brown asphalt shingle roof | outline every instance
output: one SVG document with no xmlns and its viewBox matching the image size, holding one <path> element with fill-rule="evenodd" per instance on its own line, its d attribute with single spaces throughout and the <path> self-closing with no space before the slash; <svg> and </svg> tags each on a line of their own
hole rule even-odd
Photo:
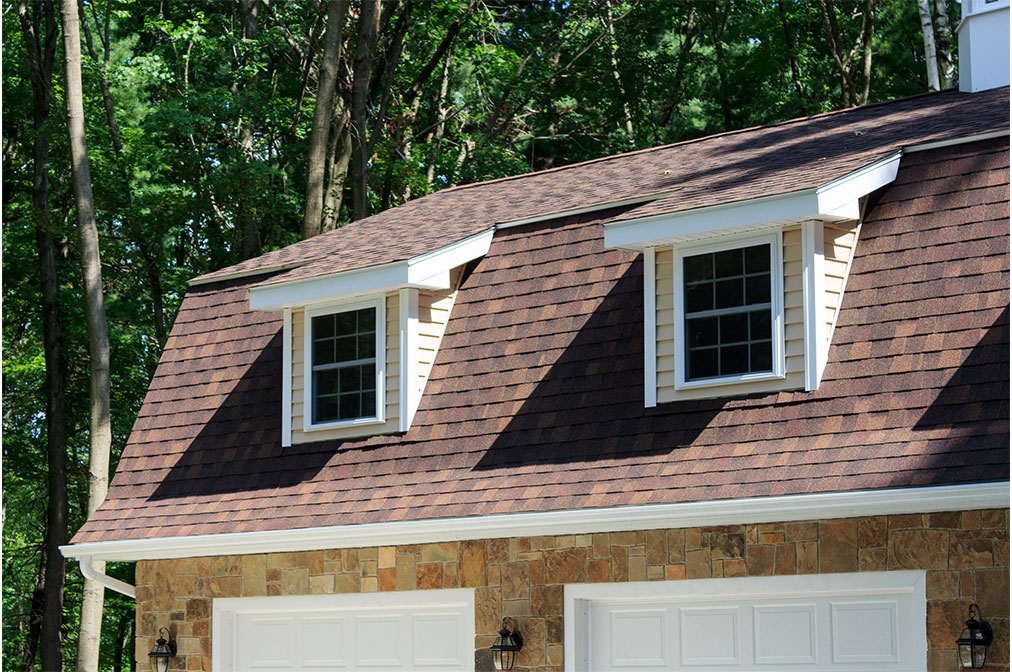
<svg viewBox="0 0 1012 672">
<path fill-rule="evenodd" d="M 817 392 L 786 392 L 642 407 L 642 256 L 603 247 L 601 222 L 619 213 L 618 209 L 497 231 L 491 248 L 461 289 L 411 431 L 403 434 L 281 448 L 281 316 L 248 309 L 248 288 L 263 276 L 192 287 L 184 301 L 106 500 L 73 539 L 80 542 L 297 528 L 402 520 L 1005 480 L 1009 474 L 1009 139 L 1003 138 L 906 155 L 896 181 L 873 198 L 867 214 L 822 385 Z"/>
<path fill-rule="evenodd" d="M 268 283 L 297 280 L 409 259 L 503 223 L 638 198 L 664 197 L 627 214 L 634 216 L 674 212 L 817 187 L 890 155 L 903 146 L 1009 128 L 1009 88 L 968 94 L 952 90 L 712 136 L 539 172 L 443 190 L 333 231 L 195 279 L 194 283 L 301 265 L 271 278 Z"/>
</svg>

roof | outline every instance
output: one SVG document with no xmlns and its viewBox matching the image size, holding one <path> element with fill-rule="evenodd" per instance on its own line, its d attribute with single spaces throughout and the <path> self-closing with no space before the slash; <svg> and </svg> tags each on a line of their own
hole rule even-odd
<svg viewBox="0 0 1012 672">
<path fill-rule="evenodd" d="M 297 266 L 268 280 L 272 283 L 311 278 L 409 259 L 500 224 L 635 200 L 656 202 L 629 213 L 630 217 L 668 213 L 815 188 L 888 156 L 903 146 L 1009 128 L 1009 88 L 969 94 L 953 90 L 845 110 L 609 157 L 545 171 L 442 190 L 324 234 L 192 280 L 194 284 Z"/>
<path fill-rule="evenodd" d="M 895 182 L 874 196 L 868 209 L 822 385 L 817 392 L 787 392 L 643 406 L 642 256 L 603 247 L 601 224 L 619 209 L 502 229 L 460 291 L 412 428 L 406 433 L 281 447 L 281 317 L 248 309 L 248 288 L 262 276 L 193 287 L 186 296 L 106 499 L 75 537 L 74 543 L 614 506 L 995 481 L 1009 476 L 1009 143 L 1007 137 L 905 155 Z"/>
</svg>

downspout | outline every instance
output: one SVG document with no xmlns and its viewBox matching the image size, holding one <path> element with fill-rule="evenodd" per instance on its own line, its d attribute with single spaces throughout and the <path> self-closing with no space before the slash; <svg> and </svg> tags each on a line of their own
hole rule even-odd
<svg viewBox="0 0 1012 672">
<path fill-rule="evenodd" d="M 79 565 L 84 577 L 112 590 L 125 595 L 136 600 L 136 590 L 135 586 L 109 576 L 96 568 L 93 563 L 93 556 L 86 555 L 79 558 Z"/>
</svg>

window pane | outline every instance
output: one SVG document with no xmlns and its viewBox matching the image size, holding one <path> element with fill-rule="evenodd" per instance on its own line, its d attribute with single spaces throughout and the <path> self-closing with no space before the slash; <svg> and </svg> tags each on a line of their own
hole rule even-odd
<svg viewBox="0 0 1012 672">
<path fill-rule="evenodd" d="M 335 315 L 325 315 L 323 316 L 314 317 L 312 321 L 313 337 L 319 339 L 330 338 L 334 336 L 335 322 Z"/>
<path fill-rule="evenodd" d="M 713 309 L 713 283 L 707 282 L 686 286 L 686 312 L 689 313 Z"/>
<path fill-rule="evenodd" d="M 734 346 L 720 348 L 720 375 L 727 375 L 738 374 L 748 372 L 748 345 L 736 345 Z"/>
<path fill-rule="evenodd" d="M 328 397 L 317 397 L 314 401 L 314 422 L 317 423 L 332 421 L 338 418 L 338 396 L 330 396 Z"/>
<path fill-rule="evenodd" d="M 313 348 L 312 357 L 314 366 L 332 363 L 335 361 L 334 342 L 332 338 L 321 340 L 314 340 L 312 348 Z"/>
<path fill-rule="evenodd" d="M 372 417 L 376 415 L 376 403 L 375 405 L 376 395 L 373 389 L 372 391 L 363 392 L 361 396 L 361 407 L 362 417 Z"/>
<path fill-rule="evenodd" d="M 755 343 L 750 346 L 751 352 L 750 371 L 772 371 L 772 341 L 765 341 L 767 342 Z"/>
<path fill-rule="evenodd" d="M 696 348 L 702 346 L 716 345 L 718 342 L 718 317 L 710 317 L 687 320 L 688 343 L 690 348 Z"/>
<path fill-rule="evenodd" d="M 314 381 L 314 389 L 316 395 L 329 395 L 339 393 L 338 382 L 338 370 L 331 369 L 331 370 L 316 371 L 313 375 Z"/>
<path fill-rule="evenodd" d="M 689 283 L 712 278 L 712 255 L 708 254 L 685 257 L 683 262 L 685 282 Z"/>
<path fill-rule="evenodd" d="M 748 319 L 746 314 L 742 313 L 737 313 L 733 314 L 720 316 L 720 325 L 719 329 L 720 335 L 720 343 L 725 344 L 748 341 Z"/>
<path fill-rule="evenodd" d="M 359 367 L 361 374 L 361 385 L 360 389 L 364 391 L 375 390 L 376 384 L 376 368 L 374 364 L 364 364 Z"/>
<path fill-rule="evenodd" d="M 690 351 L 688 357 L 688 369 L 687 378 L 694 379 L 710 377 L 718 375 L 717 358 L 717 348 L 708 348 L 710 349 L 694 350 Z"/>
<path fill-rule="evenodd" d="M 749 335 L 751 340 L 757 340 L 770 339 L 772 335 L 771 318 L 770 310 L 761 310 L 755 311 L 749 313 Z"/>
<path fill-rule="evenodd" d="M 376 308 L 367 308 L 356 311 L 358 322 L 358 333 L 371 332 L 375 332 Z"/>
<path fill-rule="evenodd" d="M 374 331 L 364 334 L 360 334 L 357 336 L 358 354 L 358 359 L 363 359 L 375 357 L 376 336 Z"/>
<path fill-rule="evenodd" d="M 742 275 L 742 257 L 743 251 L 739 249 L 718 252 L 714 254 L 715 274 L 717 278 L 724 278 Z"/>
<path fill-rule="evenodd" d="M 745 273 L 761 273 L 770 271 L 770 246 L 767 244 L 749 247 L 744 250 L 745 260 Z"/>
<path fill-rule="evenodd" d="M 344 420 L 362 417 L 360 406 L 360 394 L 356 392 L 354 393 L 339 395 L 339 419 Z"/>
<path fill-rule="evenodd" d="M 356 333 L 356 311 L 350 311 L 339 313 L 334 316 L 336 325 L 336 335 L 346 335 Z"/>
<path fill-rule="evenodd" d="M 745 279 L 746 293 L 746 304 L 753 304 L 768 303 L 770 300 L 770 278 L 769 274 L 750 276 Z"/>
<path fill-rule="evenodd" d="M 743 289 L 743 278 L 739 277 L 733 279 L 716 281 L 716 308 L 725 308 L 742 306 L 744 302 Z"/>
<path fill-rule="evenodd" d="M 349 392 L 356 392 L 360 390 L 361 367 L 357 366 L 351 366 L 340 369 L 340 392 L 344 393 Z"/>
<path fill-rule="evenodd" d="M 347 336 L 335 339 L 336 347 L 336 352 L 334 361 L 339 362 L 351 361 L 358 358 L 356 350 L 356 336 Z"/>
</svg>

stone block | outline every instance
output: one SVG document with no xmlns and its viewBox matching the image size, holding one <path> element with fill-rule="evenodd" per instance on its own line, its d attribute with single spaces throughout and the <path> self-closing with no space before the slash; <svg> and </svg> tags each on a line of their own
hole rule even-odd
<svg viewBox="0 0 1012 672">
<path fill-rule="evenodd" d="M 488 544 L 488 560 L 489 564 L 502 564 L 509 561 L 508 544 L 506 538 L 492 539 Z"/>
<path fill-rule="evenodd" d="M 487 569 L 488 585 L 493 586 L 501 585 L 501 565 L 490 565 Z"/>
<path fill-rule="evenodd" d="M 887 546 L 888 528 L 888 519 L 884 516 L 862 518 L 858 520 L 858 542 L 860 548 L 883 548 Z"/>
<path fill-rule="evenodd" d="M 711 557 L 715 559 L 732 558 L 744 558 L 746 544 L 744 532 L 735 532 L 733 533 L 719 533 L 710 535 L 709 540 L 709 545 Z M 782 533 L 775 533 L 779 535 L 782 542 Z"/>
<path fill-rule="evenodd" d="M 953 648 L 956 640 L 962 632 L 967 615 L 970 602 L 966 600 L 935 600 L 927 602 L 927 637 L 929 649 Z"/>
<path fill-rule="evenodd" d="M 587 571 L 587 581 L 593 583 L 609 582 L 610 578 L 610 562 L 605 559 L 592 559 L 588 562 Z"/>
<path fill-rule="evenodd" d="M 610 557 L 610 551 L 609 534 L 605 533 L 598 534 L 594 534 L 592 538 L 592 557 L 599 558 L 606 558 Z"/>
<path fill-rule="evenodd" d="M 242 557 L 240 596 L 261 596 L 266 595 L 266 555 L 248 555 Z"/>
<path fill-rule="evenodd" d="M 267 555 L 267 569 L 278 569 L 308 567 L 308 552 L 292 552 L 288 553 L 272 553 Z M 219 576 L 225 570 L 219 567 L 221 558 L 215 558 L 212 567 L 212 575 Z"/>
<path fill-rule="evenodd" d="M 531 612 L 530 600 L 504 600 L 501 602 L 502 608 L 502 615 L 505 617 L 512 617 L 516 618 L 529 616 Z"/>
<path fill-rule="evenodd" d="M 238 575 L 228 577 L 199 579 L 199 591 L 202 597 L 235 597 L 240 595 L 241 591 L 241 579 Z"/>
<path fill-rule="evenodd" d="M 398 553 L 396 559 L 395 574 L 396 590 L 414 590 L 416 587 L 416 560 L 414 554 L 408 554 Z"/>
<path fill-rule="evenodd" d="M 558 549 L 570 548 L 575 546 L 575 535 L 560 535 L 555 537 L 554 547 Z"/>
<path fill-rule="evenodd" d="M 988 652 L 988 664 L 997 670 L 1009 668 L 1010 658 L 1010 622 L 1008 618 L 994 618 L 988 621 L 992 626 L 994 638 L 993 643 Z"/>
<path fill-rule="evenodd" d="M 982 527 L 987 528 L 1008 528 L 1007 519 L 1007 510 L 999 509 L 981 511 L 981 519 Z"/>
<path fill-rule="evenodd" d="M 685 562 L 685 531 L 681 529 L 667 531 L 668 564 L 679 564 Z"/>
<path fill-rule="evenodd" d="M 859 552 L 859 571 L 885 571 L 887 567 L 887 550 L 882 548 L 876 548 L 872 549 L 861 549 Z"/>
<path fill-rule="evenodd" d="M 521 562 L 502 564 L 501 571 L 501 582 L 503 599 L 507 600 L 514 599 L 527 599 L 530 595 L 530 567 L 529 563 Z"/>
<path fill-rule="evenodd" d="M 927 523 L 928 527 L 942 529 L 959 529 L 961 522 L 961 512 L 936 512 L 927 514 Z"/>
<path fill-rule="evenodd" d="M 335 578 L 332 574 L 330 575 L 318 575 L 309 577 L 309 590 L 310 594 L 329 594 L 334 592 Z"/>
<path fill-rule="evenodd" d="M 391 591 L 396 590 L 396 572 L 394 568 L 384 568 L 378 570 L 378 589 L 381 591 Z"/>
<path fill-rule="evenodd" d="M 194 620 L 209 619 L 211 615 L 211 599 L 195 598 L 186 601 L 186 620 Z"/>
<path fill-rule="evenodd" d="M 645 558 L 646 553 L 645 548 L 645 544 L 638 544 L 633 546 L 628 547 L 628 551 L 630 556 L 644 556 Z"/>
<path fill-rule="evenodd" d="M 546 651 L 547 661 L 548 665 L 561 666 L 564 662 L 564 655 L 563 646 L 560 644 L 547 645 Z"/>
<path fill-rule="evenodd" d="M 785 539 L 784 533 L 780 532 L 774 533 L 760 533 L 759 538 L 759 544 L 777 544 L 784 543 Z"/>
<path fill-rule="evenodd" d="M 534 537 L 529 540 L 530 546 L 529 550 L 546 550 L 555 548 L 555 537 Z"/>
<path fill-rule="evenodd" d="M 438 562 L 456 562 L 458 559 L 457 543 L 453 542 L 443 543 L 427 544 L 421 545 L 421 562 L 425 563 Z"/>
<path fill-rule="evenodd" d="M 855 519 L 824 520 L 819 523 L 819 570 L 824 573 L 857 571 L 858 567 L 857 550 L 858 546 L 857 525 Z"/>
<path fill-rule="evenodd" d="M 343 572 L 359 572 L 359 554 L 358 549 L 344 549 L 342 556 Z"/>
<path fill-rule="evenodd" d="M 783 543 L 775 546 L 774 569 L 774 574 L 779 575 L 792 575 L 797 573 L 797 566 L 796 547 L 794 543 Z M 725 576 L 726 574 L 726 563 L 725 561 Z"/>
<path fill-rule="evenodd" d="M 686 578 L 686 568 L 684 564 L 669 564 L 664 567 L 665 573 L 665 580 L 682 580 Z"/>
<path fill-rule="evenodd" d="M 798 574 L 811 574 L 818 573 L 819 569 L 819 549 L 817 540 L 816 541 L 801 542 L 796 545 L 796 549 L 798 562 Z"/>
<path fill-rule="evenodd" d="M 645 549 L 646 561 L 648 565 L 663 565 L 668 562 L 667 539 L 667 535 L 665 530 L 647 530 L 645 534 Z"/>
<path fill-rule="evenodd" d="M 281 591 L 283 595 L 305 595 L 309 590 L 309 571 L 307 566 L 306 568 L 290 569 L 281 570 Z"/>
<path fill-rule="evenodd" d="M 817 540 L 818 534 L 818 526 L 816 522 L 810 521 L 787 523 L 785 526 L 785 540 L 789 542 Z"/>
<path fill-rule="evenodd" d="M 748 574 L 751 576 L 761 576 L 772 575 L 774 571 L 775 547 L 771 545 L 755 545 L 747 547 L 746 556 L 746 561 L 748 568 Z"/>
<path fill-rule="evenodd" d="M 319 575 L 325 573 L 323 550 L 309 551 L 309 571 L 311 575 Z"/>
<path fill-rule="evenodd" d="M 266 578 L 267 582 L 276 582 L 280 581 L 280 569 L 268 569 L 266 572 Z"/>
<path fill-rule="evenodd" d="M 624 582 L 629 580 L 628 557 L 627 549 L 616 546 L 611 546 L 611 556 L 612 582 Z"/>
<path fill-rule="evenodd" d="M 342 549 L 325 549 L 324 552 L 324 562 L 330 562 L 335 561 L 340 562 L 342 559 Z"/>
<path fill-rule="evenodd" d="M 982 523 L 980 511 L 964 511 L 961 515 L 961 519 L 960 528 L 963 530 L 973 530 L 980 529 Z"/>
<path fill-rule="evenodd" d="M 973 573 L 974 578 L 976 602 L 981 609 L 985 619 L 989 617 L 994 618 L 1008 617 L 1010 612 L 1010 592 L 1009 569 L 979 569 Z"/>
<path fill-rule="evenodd" d="M 588 547 L 588 548 L 592 546 L 592 534 L 583 534 L 581 535 L 576 535 L 575 538 L 574 545 L 578 547 Z"/>
<path fill-rule="evenodd" d="M 374 576 L 361 577 L 361 592 L 365 593 L 378 592 L 378 578 Z"/>
<path fill-rule="evenodd" d="M 198 576 L 203 577 L 209 577 L 211 574 L 211 569 L 212 557 L 201 557 L 197 559 L 197 566 Z"/>
<path fill-rule="evenodd" d="M 723 578 L 723 560 L 711 560 L 711 578 Z"/>
<path fill-rule="evenodd" d="M 723 562 L 724 577 L 742 577 L 747 576 L 747 565 L 744 559 L 725 559 Z"/>
<path fill-rule="evenodd" d="M 481 587 L 487 585 L 487 544 L 482 540 L 460 542 L 459 552 L 460 554 L 459 565 L 461 587 Z"/>
<path fill-rule="evenodd" d="M 960 572 L 960 597 L 974 598 L 975 594 L 975 586 L 974 582 L 973 571 L 969 570 L 964 570 Z"/>
<path fill-rule="evenodd" d="M 531 588 L 531 596 L 530 601 L 531 615 L 538 617 L 561 617 L 563 613 L 563 587 L 559 585 L 547 585 L 545 586 L 536 586 Z"/>
<path fill-rule="evenodd" d="M 1009 567 L 1010 563 L 1010 545 L 1008 541 L 1003 542 L 995 542 L 993 548 L 994 563 L 996 567 Z"/>
<path fill-rule="evenodd" d="M 546 665 L 546 639 L 545 624 L 543 620 L 522 618 L 518 620 L 518 627 L 524 638 L 524 644 L 517 656 L 516 668 L 535 668 Z"/>
<path fill-rule="evenodd" d="M 689 528 L 684 530 L 685 540 L 685 546 L 686 552 L 693 550 L 701 549 L 703 543 L 703 539 L 701 531 L 699 528 Z"/>
<path fill-rule="evenodd" d="M 543 561 L 539 559 L 528 563 L 530 570 L 532 585 L 539 585 L 544 583 L 543 577 L 544 569 L 544 565 Z"/>
<path fill-rule="evenodd" d="M 960 595 L 960 577 L 958 571 L 928 571 L 926 574 L 926 596 L 928 600 L 939 599 L 957 599 Z"/>
<path fill-rule="evenodd" d="M 754 545 L 759 543 L 759 536 L 758 525 L 750 525 L 745 527 L 746 543 L 748 545 Z"/>
<path fill-rule="evenodd" d="M 378 549 L 377 560 L 379 570 L 380 569 L 391 569 L 395 567 L 396 563 L 396 548 L 392 546 L 385 546 Z"/>
<path fill-rule="evenodd" d="M 268 596 L 281 596 L 281 590 L 280 583 L 267 583 L 267 591 Z"/>
<path fill-rule="evenodd" d="M 479 588 L 474 591 L 475 601 L 475 634 L 494 635 L 500 630 L 502 616 L 500 612 L 501 607 L 500 590 L 496 588 Z"/>
<path fill-rule="evenodd" d="M 360 576 L 356 573 L 343 573 L 335 575 L 335 593 L 341 594 L 350 593 L 359 593 L 361 588 Z"/>
<path fill-rule="evenodd" d="M 899 515 L 892 515 L 888 516 L 888 526 L 890 531 L 904 529 L 914 529 L 924 527 L 924 522 L 922 514 L 903 514 Z"/>
<path fill-rule="evenodd" d="M 628 573 L 629 575 L 629 581 L 644 581 L 647 579 L 646 568 L 646 560 L 644 556 L 630 556 L 628 561 L 629 567 Z"/>
<path fill-rule="evenodd" d="M 889 537 L 887 566 L 889 570 L 914 569 L 948 569 L 948 532 L 940 530 L 929 530 L 902 530 L 891 532 Z"/>
<path fill-rule="evenodd" d="M 198 578 L 196 574 L 189 574 L 177 575 L 174 582 L 174 587 L 175 597 L 179 598 L 192 597 L 198 597 Z"/>
<path fill-rule="evenodd" d="M 546 629 L 546 641 L 550 644 L 559 644 L 563 643 L 564 631 L 564 626 L 562 617 L 551 617 L 545 619 Z"/>
<path fill-rule="evenodd" d="M 649 581 L 665 580 L 665 565 L 647 565 L 646 573 L 648 582 Z"/>
<path fill-rule="evenodd" d="M 199 637 L 210 637 L 210 621 L 203 620 L 193 622 L 192 635 Z"/>
<path fill-rule="evenodd" d="M 368 548 L 362 548 L 358 551 L 360 563 L 364 561 L 378 561 L 378 547 L 370 547 Z"/>
<path fill-rule="evenodd" d="M 686 574 L 688 579 L 710 578 L 711 564 L 710 552 L 709 549 L 698 549 L 686 551 Z"/>
<path fill-rule="evenodd" d="M 586 563 L 589 549 L 583 548 L 571 548 L 569 549 L 549 551 L 544 551 L 544 582 L 550 584 L 581 583 L 586 582 L 587 576 Z"/>
<path fill-rule="evenodd" d="M 614 532 L 609 536 L 611 537 L 610 542 L 612 546 L 634 546 L 637 542 L 635 533 L 630 531 L 624 532 Z"/>
<path fill-rule="evenodd" d="M 438 589 L 442 587 L 443 579 L 442 575 L 443 571 L 443 565 L 439 563 L 427 563 L 425 564 L 418 564 L 416 570 L 416 587 L 421 590 L 428 589 Z"/>
<path fill-rule="evenodd" d="M 154 594 L 151 607 L 152 611 L 169 611 L 172 607 L 174 596 L 174 589 L 173 585 L 175 580 L 174 561 L 170 560 L 164 561 L 157 561 L 154 573 Z"/>
<path fill-rule="evenodd" d="M 994 563 L 992 541 L 967 541 L 951 543 L 949 549 L 949 568 L 956 569 L 987 568 L 993 567 Z"/>
</svg>

